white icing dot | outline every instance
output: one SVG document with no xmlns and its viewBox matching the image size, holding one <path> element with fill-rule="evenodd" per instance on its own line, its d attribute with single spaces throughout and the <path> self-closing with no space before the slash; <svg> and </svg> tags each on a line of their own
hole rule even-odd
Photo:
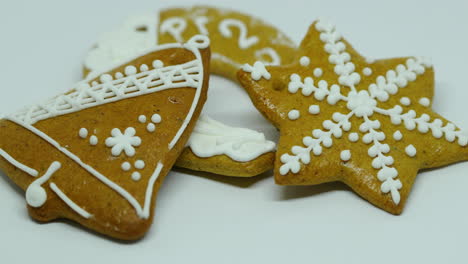
<svg viewBox="0 0 468 264">
<path fill-rule="evenodd" d="M 142 169 L 145 167 L 145 162 L 142 160 L 137 160 L 134 165 L 135 167 L 136 168 L 141 170 Z"/>
<path fill-rule="evenodd" d="M 94 146 L 98 144 L 98 140 L 97 136 L 93 135 L 91 136 L 89 141 L 90 145 Z"/>
<path fill-rule="evenodd" d="M 154 132 L 156 128 L 155 125 L 156 124 L 150 123 L 147 125 L 147 131 L 150 132 Z"/>
<path fill-rule="evenodd" d="M 348 139 L 352 142 L 357 142 L 359 140 L 359 136 L 358 133 L 350 133 L 348 137 Z"/>
<path fill-rule="evenodd" d="M 306 56 L 304 56 L 300 58 L 300 65 L 305 67 L 309 66 L 310 62 L 310 58 Z"/>
<path fill-rule="evenodd" d="M 414 157 L 415 156 L 417 152 L 415 147 L 414 146 L 410 144 L 411 145 L 408 145 L 405 149 L 406 154 L 411 157 Z"/>
<path fill-rule="evenodd" d="M 154 60 L 152 64 L 154 68 L 159 68 L 163 67 L 163 62 L 159 60 Z"/>
<path fill-rule="evenodd" d="M 117 72 L 116 74 L 115 72 L 115 77 L 116 79 L 120 79 L 124 77 L 124 76 L 121 72 Z"/>
<path fill-rule="evenodd" d="M 398 130 L 395 132 L 394 131 L 393 137 L 395 140 L 400 141 L 403 137 L 402 133 Z"/>
<path fill-rule="evenodd" d="M 312 114 L 319 114 L 320 112 L 320 106 L 318 105 L 313 105 L 309 106 L 309 113 Z"/>
<path fill-rule="evenodd" d="M 84 139 L 88 136 L 88 130 L 85 128 L 81 128 L 79 131 L 79 136 Z"/>
<path fill-rule="evenodd" d="M 289 110 L 288 117 L 291 120 L 297 120 L 300 116 L 300 112 L 297 110 L 291 110 L 290 112 Z"/>
<path fill-rule="evenodd" d="M 347 162 L 345 161 L 349 161 L 351 158 L 351 154 L 350 150 L 345 150 L 341 152 L 340 155 L 341 160 Z"/>
<path fill-rule="evenodd" d="M 131 168 L 131 164 L 128 162 L 123 162 L 121 165 L 122 170 L 127 171 L 129 171 Z"/>
<path fill-rule="evenodd" d="M 362 73 L 366 76 L 370 76 L 372 74 L 372 70 L 368 67 L 365 67 L 362 72 L 364 72 Z"/>
<path fill-rule="evenodd" d="M 158 114 L 153 114 L 151 118 L 152 122 L 157 124 L 160 123 L 162 119 L 160 115 Z"/>
<path fill-rule="evenodd" d="M 141 115 L 138 117 L 138 121 L 141 123 L 146 123 L 147 119 L 145 115 Z"/>
<path fill-rule="evenodd" d="M 142 64 L 140 67 L 140 71 L 145 72 L 143 71 L 148 71 L 149 69 L 149 68 L 146 64 Z"/>
<path fill-rule="evenodd" d="M 113 78 L 112 77 L 110 74 L 104 74 L 100 76 L 100 81 L 103 83 L 112 81 Z"/>
<path fill-rule="evenodd" d="M 366 62 L 369 64 L 373 64 L 375 61 L 375 59 L 373 58 L 366 58 Z"/>
<path fill-rule="evenodd" d="M 126 69 L 124 71 L 127 76 L 136 74 L 137 72 L 137 68 L 131 65 L 124 68 Z"/>
<path fill-rule="evenodd" d="M 421 104 L 423 106 L 428 107 L 430 104 L 430 99 L 429 99 L 426 97 L 422 97 L 421 99 L 420 97 L 419 104 Z"/>
<path fill-rule="evenodd" d="M 315 68 L 313 73 L 315 77 L 319 78 L 320 77 L 323 75 L 323 70 L 320 68 Z"/>
<path fill-rule="evenodd" d="M 400 99 L 400 103 L 405 106 L 409 106 L 411 103 L 411 102 L 410 98 L 407 97 L 403 97 Z"/>
<path fill-rule="evenodd" d="M 138 172 L 133 172 L 131 176 L 132 180 L 137 181 L 139 181 L 141 178 L 141 174 Z"/>
</svg>

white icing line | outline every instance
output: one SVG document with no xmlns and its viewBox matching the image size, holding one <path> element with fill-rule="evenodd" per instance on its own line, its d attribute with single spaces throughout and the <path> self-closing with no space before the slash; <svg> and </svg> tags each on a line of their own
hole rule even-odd
<svg viewBox="0 0 468 264">
<path fill-rule="evenodd" d="M 194 97 L 192 105 L 183 123 L 173 139 L 169 144 L 169 149 L 172 149 L 179 139 L 185 130 L 191 120 L 194 113 L 198 104 L 202 89 L 204 76 L 204 70 L 203 72 L 204 65 L 201 65 L 201 68 L 198 74 L 200 80 L 196 89 L 196 93 Z M 205 36 L 199 35 L 195 35 L 185 46 L 189 44 L 195 45 L 196 43 L 202 47 L 209 45 L 210 40 Z M 201 54 L 198 49 L 194 48 L 188 48 L 195 54 L 197 61 L 202 62 Z M 200 44 L 199 40 L 203 40 L 204 42 Z"/>
<path fill-rule="evenodd" d="M 2 149 L 0 147 L 0 156 L 1 156 L 10 163 L 19 169 L 34 177 L 37 177 L 39 173 L 35 170 L 21 163 L 15 159 Z"/>
<path fill-rule="evenodd" d="M 88 219 L 92 217 L 92 214 L 89 213 L 85 210 L 79 206 L 74 202 L 64 193 L 59 189 L 55 183 L 50 183 L 50 187 L 57 195 L 60 199 L 64 202 L 72 209 L 77 213 L 84 218 Z"/>
<path fill-rule="evenodd" d="M 247 28 L 245 24 L 241 21 L 236 19 L 224 19 L 219 25 L 219 31 L 222 35 L 223 36 L 227 38 L 231 38 L 232 36 L 232 32 L 229 27 L 237 27 L 240 31 L 239 39 L 238 40 L 238 44 L 241 49 L 247 49 L 256 44 L 259 42 L 259 38 L 256 36 L 247 37 Z"/>
<path fill-rule="evenodd" d="M 281 58 L 278 54 L 273 48 L 267 47 L 268 48 L 264 48 L 255 52 L 255 56 L 258 60 L 262 61 L 265 65 L 277 66 L 281 65 Z M 269 61 L 264 61 L 266 60 L 262 57 L 266 56 L 270 57 L 271 60 Z"/>
<path fill-rule="evenodd" d="M 213 60 L 217 60 L 224 63 L 228 64 L 238 69 L 239 69 L 243 66 L 242 65 L 223 55 L 219 53 L 213 52 L 211 58 Z"/>
<path fill-rule="evenodd" d="M 45 190 L 41 185 L 45 183 L 55 172 L 61 168 L 61 163 L 55 160 L 49 167 L 47 171 L 44 175 L 37 179 L 29 185 L 26 191 L 26 200 L 29 205 L 36 208 L 42 206 L 46 202 L 47 198 L 47 194 Z"/>
</svg>

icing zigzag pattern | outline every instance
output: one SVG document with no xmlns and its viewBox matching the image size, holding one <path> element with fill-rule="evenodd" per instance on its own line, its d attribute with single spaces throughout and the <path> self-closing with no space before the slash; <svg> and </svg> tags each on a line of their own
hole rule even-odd
<svg viewBox="0 0 468 264">
<path fill-rule="evenodd" d="M 140 73 L 135 66 L 126 66 L 124 75 L 119 72 L 115 74 L 115 78 L 108 74 L 104 74 L 99 77 L 100 82 L 95 81 L 90 85 L 86 82 L 81 82 L 69 93 L 55 97 L 43 103 L 32 106 L 10 116 L 10 118 L 22 123 L 30 125 L 42 120 L 79 111 L 88 108 L 125 99 L 168 89 L 186 87 L 197 88 L 202 80 L 202 66 L 200 60 L 194 60 L 183 64 L 164 67 L 161 61 L 156 60 L 152 62 L 154 69 L 149 70 L 148 66 L 144 64 L 140 66 Z"/>
</svg>

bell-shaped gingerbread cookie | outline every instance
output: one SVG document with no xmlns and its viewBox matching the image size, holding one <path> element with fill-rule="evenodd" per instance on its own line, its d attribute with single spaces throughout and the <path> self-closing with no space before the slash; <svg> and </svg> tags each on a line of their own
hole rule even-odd
<svg viewBox="0 0 468 264">
<path fill-rule="evenodd" d="M 0 168 L 18 185 L 26 191 L 26 199 L 30 215 L 40 221 L 49 221 L 59 218 L 69 219 L 98 232 L 115 238 L 127 240 L 138 239 L 144 235 L 152 223 L 156 198 L 160 185 L 182 151 L 205 102 L 208 87 L 210 54 L 208 37 L 197 35 L 184 44 L 167 44 L 150 48 L 127 62 L 113 67 L 90 82 L 82 82 L 68 92 L 8 116 L 0 122 Z"/>
</svg>

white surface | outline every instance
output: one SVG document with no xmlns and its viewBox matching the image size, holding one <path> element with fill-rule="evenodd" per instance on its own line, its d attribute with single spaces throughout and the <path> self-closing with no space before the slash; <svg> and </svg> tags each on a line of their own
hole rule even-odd
<svg viewBox="0 0 468 264">
<path fill-rule="evenodd" d="M 461 163 L 444 168 L 420 173 L 402 216 L 393 216 L 369 204 L 341 184 L 305 187 L 277 187 L 269 175 L 252 179 L 235 179 L 203 174 L 197 176 L 179 171 L 169 175 L 159 194 L 154 226 L 143 240 L 133 243 L 121 243 L 98 236 L 68 222 L 37 224 L 28 217 L 23 192 L 12 185 L 5 175 L 0 176 L 0 196 L 2 211 L 0 219 L 0 263 L 9 263 L 33 261 L 55 263 L 306 263 L 467 263 L 466 246 L 468 242 L 468 209 L 467 205 L 468 163 Z M 218 1 L 217 5 L 252 13 L 276 25 L 299 43 L 313 19 L 320 16 L 331 17 L 348 40 L 363 54 L 373 57 L 428 55 L 433 58 L 437 79 L 434 109 L 464 128 L 468 128 L 467 109 L 468 88 L 467 77 L 468 64 L 467 1 L 396 1 L 344 1 L 340 4 L 333 1 Z M 87 50 L 101 33 L 117 25 L 128 15 L 142 13 L 164 6 L 185 5 L 200 1 L 146 1 L 139 4 L 134 1 L 11 1 L 1 0 L 0 17 L 1 47 L 0 51 L 2 80 L 0 91 L 0 112 L 8 113 L 44 97 L 43 92 L 52 95 L 65 90 L 80 78 L 80 65 Z M 255 110 L 240 87 L 219 78 L 213 78 L 209 101 L 204 112 L 233 125 L 239 125 L 262 130 L 272 139 L 276 131 Z"/>
</svg>

